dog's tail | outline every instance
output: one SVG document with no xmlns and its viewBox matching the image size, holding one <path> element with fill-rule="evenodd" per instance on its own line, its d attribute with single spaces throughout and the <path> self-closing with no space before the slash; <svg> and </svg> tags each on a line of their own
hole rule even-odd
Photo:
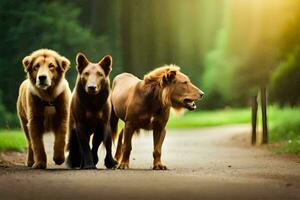
<svg viewBox="0 0 300 200">
<path fill-rule="evenodd" d="M 116 116 L 113 105 L 111 107 L 110 125 L 111 129 L 111 134 L 113 142 L 115 142 L 115 141 L 118 136 L 118 124 L 119 118 Z"/>
<path fill-rule="evenodd" d="M 79 143 L 77 135 L 75 128 L 71 128 L 73 129 L 70 129 L 68 142 L 67 149 L 69 150 L 69 154 L 66 163 L 69 168 L 75 168 L 80 167 L 81 163 L 81 155 L 79 147 Z"/>
</svg>

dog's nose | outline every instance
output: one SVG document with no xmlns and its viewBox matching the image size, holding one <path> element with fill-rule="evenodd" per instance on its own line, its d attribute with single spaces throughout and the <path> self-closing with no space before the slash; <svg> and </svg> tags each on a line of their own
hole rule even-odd
<svg viewBox="0 0 300 200">
<path fill-rule="evenodd" d="M 38 78 L 40 82 L 44 82 L 46 80 L 47 76 L 45 75 L 40 75 Z"/>
<path fill-rule="evenodd" d="M 91 91 L 95 91 L 96 90 L 96 86 L 95 86 L 91 85 L 93 86 L 88 86 L 88 90 Z"/>
<path fill-rule="evenodd" d="M 201 99 L 203 97 L 205 93 L 204 92 L 200 90 L 199 93 Z"/>
</svg>

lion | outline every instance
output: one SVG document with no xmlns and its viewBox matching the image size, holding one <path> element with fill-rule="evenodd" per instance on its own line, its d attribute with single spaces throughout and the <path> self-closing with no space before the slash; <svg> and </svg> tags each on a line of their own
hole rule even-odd
<svg viewBox="0 0 300 200">
<path fill-rule="evenodd" d="M 105 56 L 97 63 L 90 62 L 83 53 L 78 53 L 76 59 L 77 66 L 76 67 L 78 74 L 75 88 L 72 95 L 70 111 L 69 130 L 69 144 L 68 142 L 69 155 L 67 161 L 67 165 L 71 168 L 79 167 L 82 169 L 95 169 L 98 161 L 98 156 L 97 154 L 100 143 L 104 141 L 106 149 L 106 155 L 104 163 L 107 168 L 113 168 L 118 164 L 113 158 L 111 151 L 112 141 L 109 123 L 111 106 L 109 99 L 110 89 L 110 84 L 109 75 L 112 69 L 112 57 L 109 55 Z M 92 145 L 92 149 L 89 147 L 90 135 L 93 135 Z"/>
<path fill-rule="evenodd" d="M 194 110 L 196 109 L 195 101 L 203 97 L 204 93 L 194 85 L 193 85 L 188 77 L 180 71 L 180 67 L 173 65 L 168 65 L 156 69 L 145 75 L 143 81 L 129 73 L 122 73 L 114 78 L 112 86 L 111 100 L 112 104 L 111 119 L 111 123 L 112 135 L 114 139 L 118 138 L 117 149 L 115 154 L 115 158 L 119 163 L 118 169 L 125 169 L 129 168 L 129 158 L 132 147 L 131 142 L 133 133 L 139 131 L 140 129 L 153 130 L 154 147 L 153 156 L 154 159 L 153 164 L 153 170 L 164 170 L 168 168 L 161 163 L 161 151 L 166 132 L 166 126 L 170 112 L 170 108 L 173 108 L 177 110 L 183 109 Z M 117 126 L 119 118 L 125 122 L 124 128 L 120 132 L 118 137 Z"/>
<path fill-rule="evenodd" d="M 43 141 L 43 134 L 47 132 L 54 132 L 55 137 L 54 146 L 54 151 L 53 160 L 57 165 L 61 165 L 65 159 L 64 154 L 65 140 L 68 124 L 68 117 L 69 99 L 71 94 L 67 80 L 65 78 L 65 74 L 70 67 L 70 61 L 53 50 L 47 49 L 39 49 L 24 58 L 22 62 L 27 75 L 27 79 L 23 81 L 19 88 L 19 94 L 17 102 L 17 111 L 20 122 L 26 136 L 28 144 L 28 149 L 27 166 L 37 169 L 45 169 L 47 164 L 47 159 Z"/>
</svg>

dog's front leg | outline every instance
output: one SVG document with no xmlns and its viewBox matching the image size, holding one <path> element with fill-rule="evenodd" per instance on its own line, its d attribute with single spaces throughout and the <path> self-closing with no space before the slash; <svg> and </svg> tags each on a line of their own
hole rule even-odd
<svg viewBox="0 0 300 200">
<path fill-rule="evenodd" d="M 78 126 L 80 127 L 76 127 L 76 130 L 79 142 L 80 149 L 82 157 L 81 164 L 81 169 L 96 169 L 93 159 L 92 153 L 89 145 L 89 141 L 90 137 L 87 131 L 87 128 L 83 126 Z"/>
<path fill-rule="evenodd" d="M 65 161 L 65 157 L 64 155 L 66 140 L 66 135 L 68 130 L 68 126 L 69 102 L 68 92 L 63 92 L 62 94 L 57 97 L 57 103 L 55 107 L 56 113 L 55 112 L 54 127 L 55 136 L 54 149 L 54 153 L 53 158 L 54 162 L 58 165 L 60 165 Z"/>
<path fill-rule="evenodd" d="M 28 128 L 32 144 L 33 151 L 34 157 L 34 164 L 32 167 L 36 169 L 45 169 L 47 164 L 47 159 L 45 150 L 43 142 L 43 134 L 44 130 L 43 123 L 43 118 L 39 116 L 34 116 L 29 120 L 28 127 Z"/>
<path fill-rule="evenodd" d="M 98 163 L 98 149 L 100 145 L 103 140 L 104 135 L 103 130 L 103 124 L 99 122 L 98 126 L 95 131 L 93 136 L 92 145 L 92 149 L 93 161 L 95 165 Z"/>
<path fill-rule="evenodd" d="M 65 148 L 66 138 L 68 124 L 67 121 L 67 114 L 63 112 L 63 116 L 58 116 L 58 120 L 59 119 L 55 124 L 56 124 L 55 131 L 54 151 L 53 158 L 54 162 L 58 165 L 61 165 L 65 160 L 64 152 Z"/>
<path fill-rule="evenodd" d="M 161 152 L 162 146 L 166 133 L 166 132 L 165 128 L 156 128 L 158 129 L 154 129 L 153 132 L 154 149 L 153 154 L 154 161 L 153 162 L 153 169 L 156 170 L 163 170 L 167 169 L 167 167 L 161 163 Z"/>
</svg>

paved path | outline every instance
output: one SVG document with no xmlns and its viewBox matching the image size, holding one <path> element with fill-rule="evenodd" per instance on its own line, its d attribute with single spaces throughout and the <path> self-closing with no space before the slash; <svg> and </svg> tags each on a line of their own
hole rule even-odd
<svg viewBox="0 0 300 200">
<path fill-rule="evenodd" d="M 98 164 L 98 170 L 68 170 L 63 166 L 55 166 L 49 156 L 48 170 L 30 170 L 22 164 L 25 159 L 23 154 L 10 153 L 2 154 L 2 157 L 17 166 L 7 166 L 2 163 L 0 170 L 0 199 L 36 199 L 40 200 L 45 199 L 123 199 L 228 199 L 300 199 L 300 156 L 282 156 L 274 155 L 265 149 L 251 147 L 246 140 L 249 130 L 248 126 L 224 126 L 210 128 L 178 130 L 168 130 L 163 149 L 163 160 L 170 170 L 164 171 L 154 171 L 150 169 L 152 162 L 152 133 L 142 133 L 139 137 L 135 137 L 133 141 L 133 149 L 130 164 L 131 169 L 123 171 L 119 170 L 104 170 L 103 162 Z M 51 154 L 52 144 L 52 138 L 47 135 L 46 140 L 48 153 Z M 104 151 L 102 148 L 99 153 L 103 161 Z"/>
</svg>

